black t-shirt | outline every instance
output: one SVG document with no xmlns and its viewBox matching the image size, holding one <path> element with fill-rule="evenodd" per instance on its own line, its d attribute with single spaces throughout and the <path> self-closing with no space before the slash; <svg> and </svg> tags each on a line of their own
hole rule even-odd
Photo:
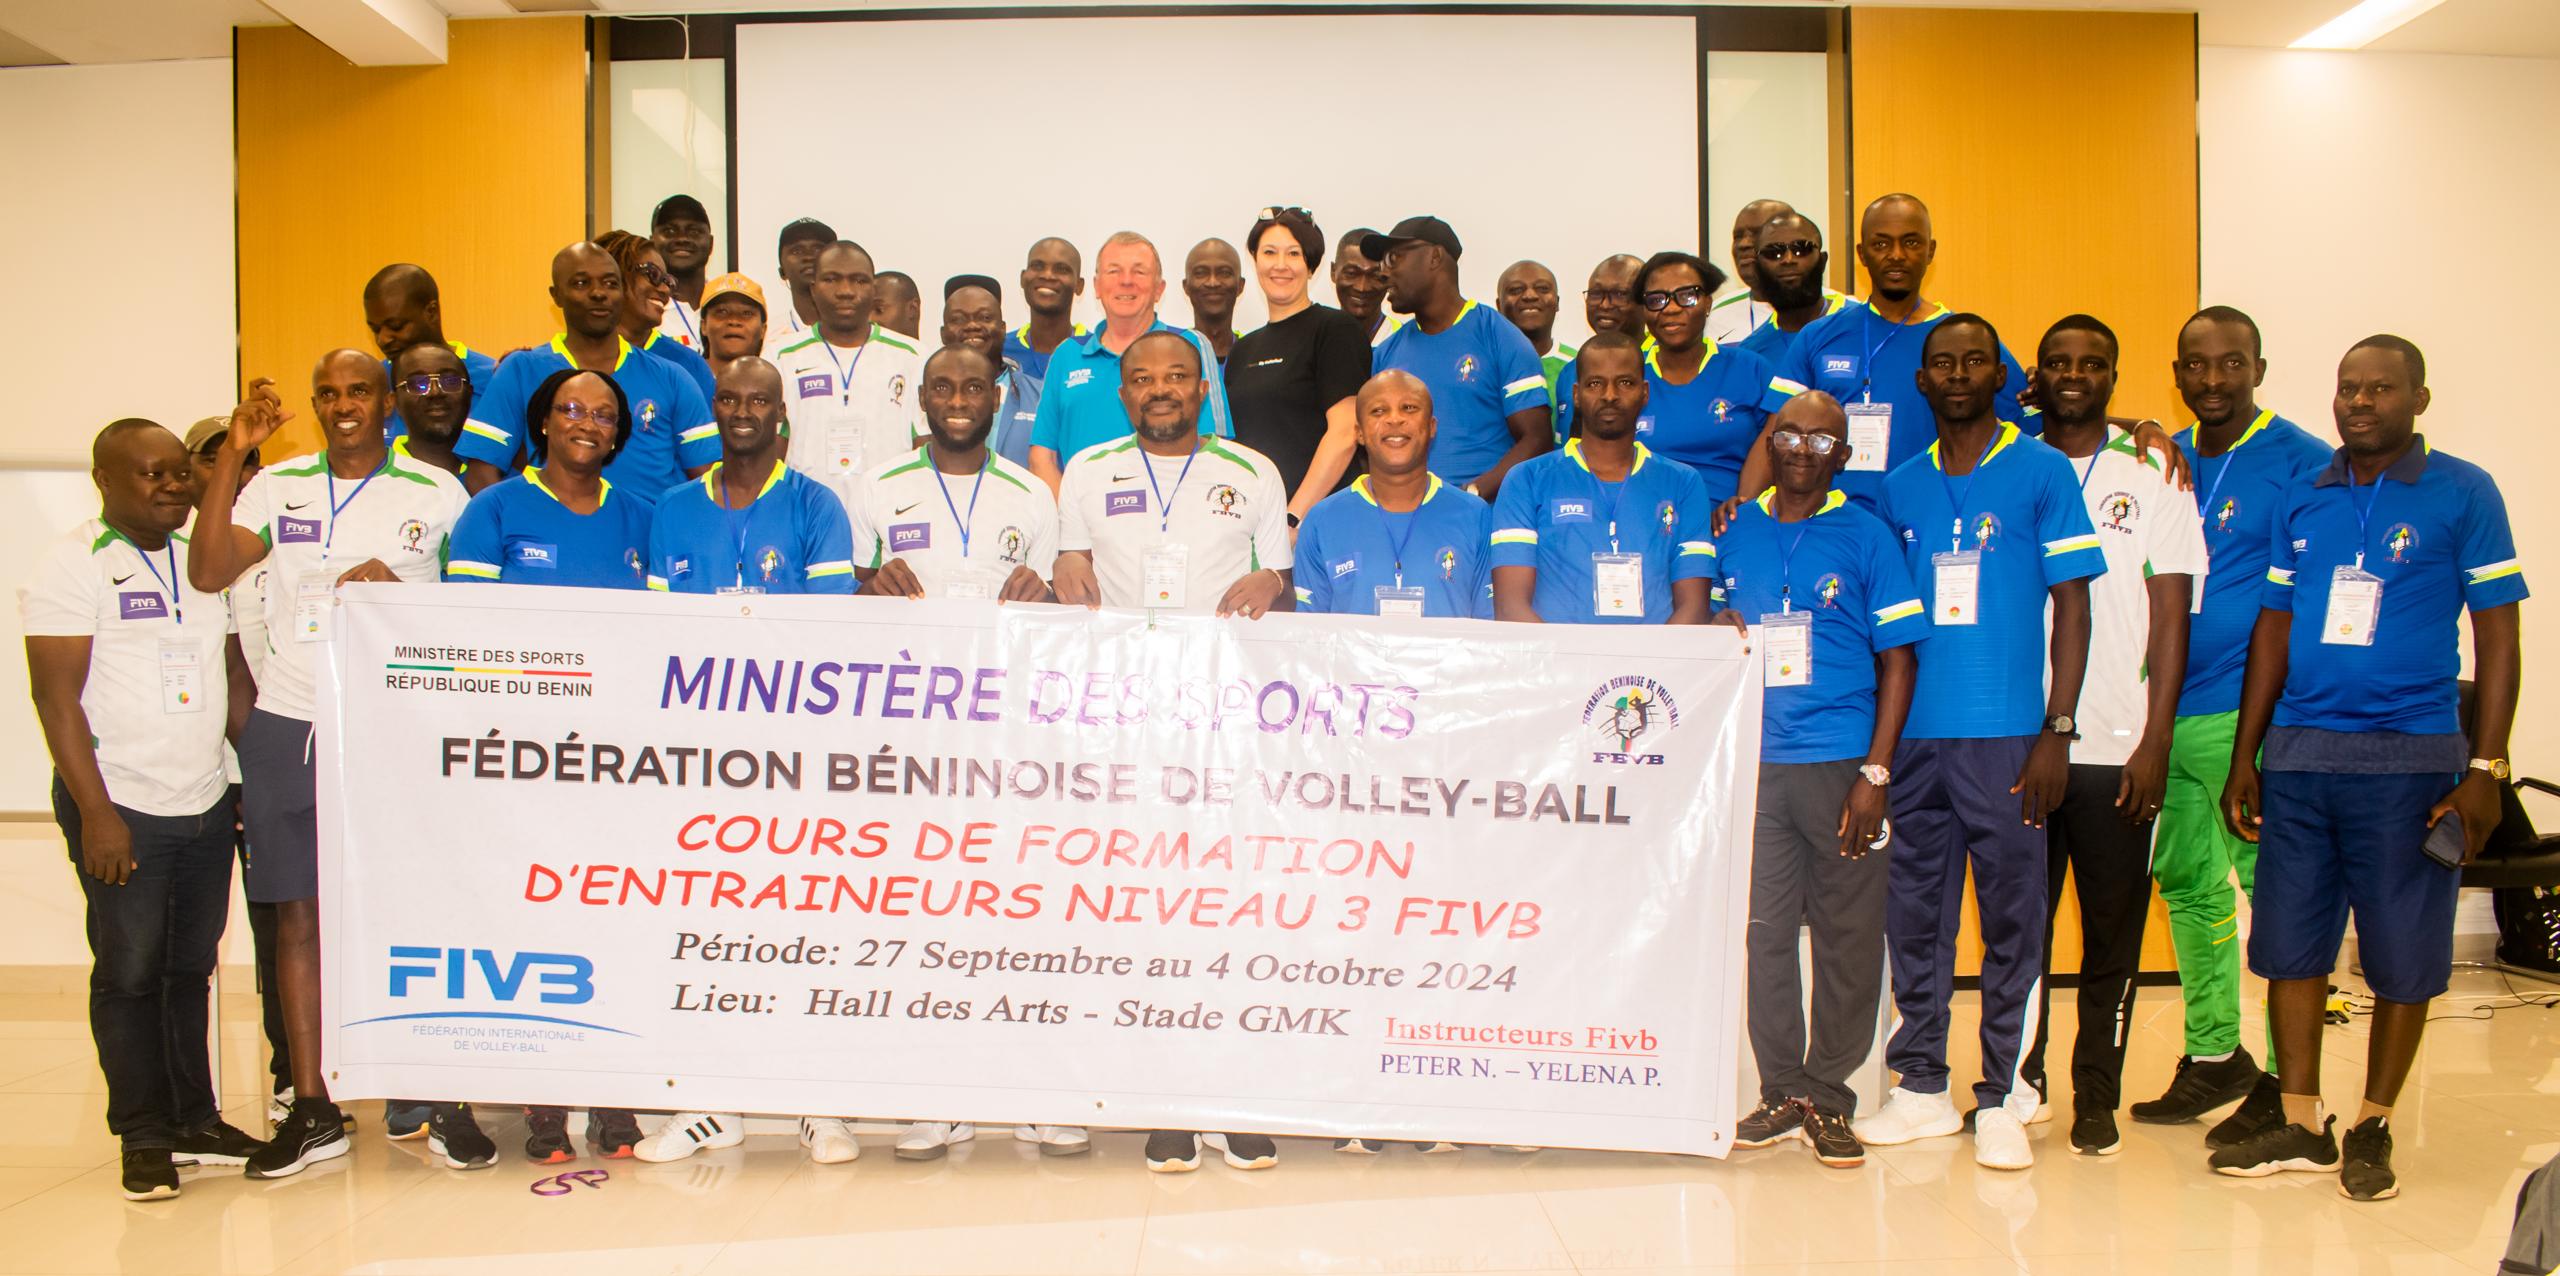
<svg viewBox="0 0 2560 1276">
<path fill-rule="evenodd" d="M 1336 402 L 1355 395 L 1370 375 L 1370 344 L 1359 323 L 1337 309 L 1312 304 L 1296 314 L 1239 338 L 1226 362 L 1224 378 L 1238 441 L 1273 459 L 1287 491 L 1294 494 L 1304 478 L 1326 429 L 1325 411 Z"/>
</svg>

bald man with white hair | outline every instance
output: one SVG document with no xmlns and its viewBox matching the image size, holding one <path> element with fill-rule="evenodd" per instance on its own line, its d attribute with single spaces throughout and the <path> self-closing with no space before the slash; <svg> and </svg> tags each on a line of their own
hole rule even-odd
<svg viewBox="0 0 2560 1276">
<path fill-rule="evenodd" d="M 1183 332 L 1163 322 L 1156 312 L 1167 286 L 1159 253 L 1149 238 L 1125 229 L 1110 236 L 1095 254 L 1092 290 L 1104 313 L 1104 323 L 1091 333 L 1059 343 L 1050 359 L 1032 432 L 1030 469 L 1056 490 L 1061 482 L 1066 462 L 1087 448 L 1129 436 L 1132 427 L 1120 398 L 1120 358 L 1137 339 L 1153 331 Z M 1207 381 L 1208 399 L 1198 418 L 1200 434 L 1223 438 L 1234 437 L 1222 381 L 1214 376 Z M 1184 333 L 1201 352 L 1204 367 L 1217 368 L 1217 353 L 1199 333 Z"/>
</svg>

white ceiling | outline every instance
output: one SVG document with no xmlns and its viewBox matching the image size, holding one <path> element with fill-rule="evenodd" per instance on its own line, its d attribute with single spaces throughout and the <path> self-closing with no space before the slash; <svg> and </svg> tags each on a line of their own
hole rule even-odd
<svg viewBox="0 0 2560 1276">
<path fill-rule="evenodd" d="M 276 24 L 283 20 L 257 0 L 0 0 L 0 65 L 113 62 L 228 56 L 233 25 Z M 2375 51 L 2478 54 L 2560 58 L 2560 0 L 2447 0 L 2372 46 Z M 2143 3 L 2139 0 L 1952 0 L 1978 7 L 2195 11 L 2203 44 L 2282 47 L 2351 6 L 2352 0 L 2196 0 Z M 433 0 L 444 12 L 457 17 L 507 16 L 524 11 L 586 8 L 612 14 L 722 13 L 971 7 L 972 0 Z M 1016 6 L 1067 7 L 1095 0 L 1004 0 Z M 1862 3 L 1905 5 L 1947 4 L 1950 0 L 1858 0 Z M 1194 4 L 1200 0 L 1117 0 L 1142 4 Z M 1739 3 L 1800 4 L 1805 0 L 1726 0 Z M 1554 0 L 1496 0 L 1511 3 L 1550 3 Z"/>
</svg>

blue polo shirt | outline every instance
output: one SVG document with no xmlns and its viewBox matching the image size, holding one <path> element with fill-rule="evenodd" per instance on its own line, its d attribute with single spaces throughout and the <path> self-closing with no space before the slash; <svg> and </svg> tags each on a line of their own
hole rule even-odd
<svg viewBox="0 0 2560 1276">
<path fill-rule="evenodd" d="M 472 497 L 455 526 L 444 576 L 448 582 L 486 582 L 638 590 L 646 584 L 645 561 L 651 527 L 651 505 L 622 493 L 607 479 L 600 504 L 592 515 L 571 511 L 545 486 L 538 470 L 530 470 L 495 484 Z"/>
<path fill-rule="evenodd" d="M 1623 482 L 1603 483 L 1582 459 L 1580 439 L 1515 466 L 1499 490 L 1490 540 L 1492 567 L 1530 567 L 1538 571 L 1531 604 L 1546 623 L 1667 623 L 1672 609 L 1672 582 L 1714 577 L 1716 548 L 1709 537 L 1713 505 L 1696 473 L 1686 466 L 1657 456 L 1638 442 L 1634 467 Z M 1598 617 L 1594 609 L 1594 555 L 1612 552 L 1614 523 L 1616 551 L 1643 555 L 1644 611 L 1643 617 Z"/>
<path fill-rule="evenodd" d="M 1449 327 L 1437 334 L 1425 334 L 1417 320 L 1403 323 L 1374 348 L 1372 373 L 1399 368 L 1419 378 L 1430 392 L 1437 427 L 1427 460 L 1431 471 L 1460 486 L 1470 484 L 1495 465 L 1514 444 L 1507 417 L 1522 410 L 1549 406 L 1544 365 L 1525 335 L 1497 311 L 1469 300 Z"/>
<path fill-rule="evenodd" d="M 1740 507 L 1715 545 L 1726 605 L 1756 627 L 1765 613 L 1801 612 L 1810 616 L 1810 674 L 1807 684 L 1765 689 L 1763 762 L 1812 763 L 1864 757 L 1872 744 L 1876 714 L 1876 653 L 1922 641 L 1930 629 L 1898 541 L 1881 521 L 1833 490 L 1815 516 L 1789 525 L 1772 516 L 1773 493 Z"/>
<path fill-rule="evenodd" d="M 1121 399 L 1121 356 L 1104 347 L 1101 329 L 1060 344 L 1050 357 L 1031 432 L 1031 445 L 1054 450 L 1061 466 L 1087 448 L 1129 436 L 1133 430 Z M 1198 430 L 1204 436 L 1230 438 L 1234 436 L 1217 357 L 1203 335 L 1166 324 L 1160 318 L 1153 321 L 1147 332 L 1176 332 L 1192 342 L 1200 355 L 1206 393 Z"/>
<path fill-rule="evenodd" d="M 497 359 L 459 342 L 449 342 L 448 346 L 462 362 L 474 394 L 494 380 L 498 365 Z M 385 422 L 386 442 L 406 436 L 407 429 L 397 410 L 396 385 L 393 407 Z M 386 359 L 382 364 L 387 383 L 393 376 L 393 361 Z"/>
<path fill-rule="evenodd" d="M 1011 357 L 1007 357 L 998 382 L 999 397 L 989 446 L 993 451 L 1018 465 L 1028 466 L 1033 431 L 1044 386 L 1040 377 Z"/>
<path fill-rule="evenodd" d="M 1027 344 L 1028 324 L 1005 334 L 1002 355 L 1017 364 L 1035 381 L 1044 380 L 1052 355 L 1038 352 Z M 1061 350 L 1070 342 L 1085 337 L 1089 332 L 1081 323 L 1073 324 L 1071 336 L 1059 344 Z"/>
<path fill-rule="evenodd" d="M 2528 596 L 2501 493 L 2486 470 L 2445 453 L 2431 453 L 2423 436 L 2372 485 L 2355 485 L 2343 448 L 2317 473 L 2298 478 L 2287 488 L 2277 509 L 2263 605 L 2292 615 L 2287 677 L 2273 725 L 2343 732 L 2456 734 L 2460 615 L 2466 606 L 2476 611 L 2519 602 Z M 2382 580 L 2379 611 L 2370 646 L 2322 643 L 2334 571 L 2357 563 L 2361 553 L 2362 570 Z"/>
<path fill-rule="evenodd" d="M 652 330 L 642 348 L 644 352 L 675 366 L 693 381 L 707 404 L 715 395 L 715 379 L 704 354 L 680 341 L 668 337 L 662 331 Z"/>
<path fill-rule="evenodd" d="M 2040 733 L 2045 715 L 2044 670 L 2048 654 L 2046 615 L 2050 587 L 2071 580 L 2097 577 L 2106 571 L 2105 556 L 2081 495 L 2077 471 L 2062 454 L 2003 420 L 1984 460 L 1969 475 L 1951 478 L 1942 471 L 1937 443 L 1885 476 L 1882 518 L 1901 541 L 1908 569 L 1933 623 L 1939 613 L 1933 555 L 1958 548 L 1980 552 L 1974 625 L 1934 624 L 1917 649 L 1919 672 L 1904 739 L 2017 737 Z"/>
<path fill-rule="evenodd" d="M 1492 508 L 1480 498 L 1433 475 L 1423 504 L 1410 513 L 1388 513 L 1376 503 L 1365 474 L 1314 506 L 1298 528 L 1293 578 L 1299 611 L 1344 614 L 1377 614 L 1376 589 L 1399 585 L 1421 588 L 1424 616 L 1489 619 L 1492 615 L 1488 555 Z"/>
<path fill-rule="evenodd" d="M 684 479 L 686 470 L 710 464 L 720 456 L 719 435 L 705 400 L 693 382 L 672 364 L 644 353 L 618 338 L 618 355 L 609 375 L 625 393 L 633 423 L 629 439 L 604 474 L 643 503 Z M 566 350 L 564 336 L 555 336 L 547 346 L 514 353 L 502 362 L 488 384 L 476 388 L 469 418 L 455 448 L 458 456 L 512 472 L 527 453 L 525 412 L 532 394 L 551 373 L 577 366 Z"/>
<path fill-rule="evenodd" d="M 1903 465 L 1933 444 L 1937 432 L 1933 409 L 1915 384 L 1928 331 L 1953 313 L 1941 304 L 1929 314 L 1897 326 L 1877 316 L 1865 301 L 1850 301 L 1797 332 L 1776 374 L 1800 386 L 1825 390 L 1846 406 L 1867 399 L 1892 408 L 1885 472 L 1846 470 L 1835 480 L 1839 489 L 1871 509 L 1879 509 L 1887 473 Z M 2021 409 L 2015 396 L 2027 382 L 2025 371 L 2004 345 L 1999 355 L 2008 377 L 1995 402 L 1994 414 L 2032 436 L 2041 432 L 2041 422 Z"/>
<path fill-rule="evenodd" d="M 1802 387 L 1778 378 L 1765 361 L 1747 351 L 1707 341 L 1699 373 L 1684 385 L 1674 385 L 1661 376 L 1659 349 L 1646 351 L 1647 406 L 1636 427 L 1638 437 L 1658 454 L 1696 468 L 1712 499 L 1719 503 L 1735 495 L 1742 466 L 1765 421 Z M 1569 384 L 1564 389 L 1560 419 L 1569 435 L 1573 413 Z"/>
<path fill-rule="evenodd" d="M 1781 329 L 1773 318 L 1763 321 L 1735 345 L 1758 355 L 1775 368 L 1783 365 L 1798 335 Z M 1837 313 L 1852 299 L 1842 294 L 1826 293 L 1826 304 L 1822 315 L 1815 320 Z"/>
<path fill-rule="evenodd" d="M 2187 671 L 2178 706 L 2179 716 L 2233 712 L 2238 708 L 2251 637 L 2262 606 L 2275 512 L 2284 492 L 2295 479 L 2316 473 L 2328 463 L 2332 448 L 2271 410 L 2262 410 L 2238 440 L 2218 458 L 2202 458 L 2197 451 L 2195 425 L 2176 436 L 2193 472 L 2211 570 L 2201 583 L 2202 610 L 2191 616 Z"/>
<path fill-rule="evenodd" d="M 778 462 L 752 504 L 741 510 L 725 509 L 720 484 L 722 462 L 703 475 L 668 491 L 660 498 L 648 545 L 648 588 L 662 592 L 709 594 L 740 585 L 778 594 L 852 593 L 855 588 L 849 520 L 841 500 L 828 484 Z"/>
</svg>

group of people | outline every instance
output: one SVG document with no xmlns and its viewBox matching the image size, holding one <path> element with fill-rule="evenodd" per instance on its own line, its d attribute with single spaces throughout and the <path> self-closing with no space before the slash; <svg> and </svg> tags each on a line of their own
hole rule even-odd
<svg viewBox="0 0 2560 1276">
<path fill-rule="evenodd" d="M 2392 1196 L 2390 1114 L 2449 968 L 2456 871 L 2496 824 L 2519 680 L 2520 568 L 2495 482 L 2415 432 L 2428 401 L 2422 352 L 2395 335 L 2360 340 L 2337 364 L 2334 448 L 2256 401 L 2266 364 L 2250 317 L 2211 305 L 2178 330 L 2172 372 L 2193 421 L 2181 430 L 2113 414 L 2118 339 L 2089 313 L 2052 321 L 2022 366 L 1990 322 L 1925 295 L 1937 243 L 1920 200 L 1891 194 L 1863 209 L 1855 250 L 1868 296 L 1834 294 L 1821 228 L 1775 200 L 1744 207 L 1731 232 L 1737 280 L 1690 251 L 1609 257 L 1587 277 L 1583 345 L 1558 343 L 1559 278 L 1536 261 L 1509 266 L 1489 307 L 1462 293 L 1456 231 L 1427 215 L 1329 240 L 1301 208 L 1260 209 L 1241 245 L 1204 241 L 1181 264 L 1191 327 L 1158 318 L 1167 270 L 1149 239 L 1032 245 L 1018 277 L 1023 325 L 991 275 L 945 280 L 938 341 L 922 338 L 916 283 L 812 218 L 781 230 L 776 295 L 741 273 L 712 277 L 709 218 L 688 195 L 658 206 L 648 236 L 615 231 L 561 249 L 548 284 L 564 330 L 499 359 L 449 338 L 426 270 L 386 266 L 361 297 L 375 351 L 332 350 L 311 374 L 321 451 L 259 468 L 288 410 L 271 380 L 181 438 L 137 418 L 106 426 L 93 450 L 102 510 L 52 547 L 23 603 L 36 706 L 56 765 L 55 808 L 90 907 L 93 1023 L 129 1197 L 175 1196 L 180 1165 L 211 1162 L 279 1178 L 348 1149 L 321 1063 L 312 676 L 340 583 L 381 581 L 1046 602 L 1254 619 L 1272 610 L 1578 624 L 1728 624 L 1741 631 L 1765 685 L 1748 937 L 1748 1024 L 1763 1096 L 1736 1129 L 1741 1149 L 1801 1140 L 1827 1165 L 1859 1165 L 1865 1147 L 1970 1133 L 1983 1166 L 2025 1170 L 2051 1093 L 2045 1061 L 2052 916 L 2068 879 L 2082 919 L 2068 1142 L 2083 1156 L 2116 1152 L 2126 1033 L 2152 883 L 2166 896 L 2185 997 L 2185 1053 L 2165 1094 L 2130 1106 L 2133 1120 L 2178 1125 L 2238 1105 L 2203 1137 L 2218 1173 L 2328 1172 L 2357 1200 Z M 277 1064 L 276 1130 L 262 1141 L 218 1119 L 203 1057 L 205 996 L 236 854 L 244 857 Z M 2324 992 L 2351 913 L 2376 1007 L 2363 1098 L 2342 1142 L 2319 1092 Z M 739 1113 L 677 1112 L 645 1134 L 634 1112 L 592 1109 L 585 1134 L 596 1154 L 669 1161 L 744 1139 Z M 1946 1059 L 1961 899 L 1969 873 L 1980 916 L 1981 1077 L 1960 1112 Z M 461 1169 L 497 1156 L 465 1103 L 393 1101 L 385 1124 Z M 2267 1056 L 2241 1041 L 2234 876 L 2254 902 L 2247 960 L 2269 986 Z M 1870 1112 L 1853 1109 L 1889 967 L 1896 1087 Z M 940 1157 L 972 1124 L 919 1119 L 896 1140 L 898 1157 Z M 843 1118 L 804 1116 L 799 1138 L 822 1163 L 861 1151 Z M 530 1109 L 527 1157 L 577 1157 L 561 1109 Z M 1159 1130 L 1146 1145 L 1151 1169 L 1196 1168 L 1204 1136 Z M 1239 1169 L 1277 1161 L 1270 1137 L 1205 1135 Z M 1087 1151 L 1083 1128 L 1020 1126 L 1047 1155 Z M 2459 623 L 2471 611 L 2476 694 L 2458 705 Z M 1270 319 L 1239 335 L 1232 310 L 1249 272 Z M 1797 936 L 1811 928 L 1810 1014 Z M 1310 295 L 1329 254 L 1333 307 Z M 1102 321 L 1074 320 L 1089 287 Z"/>
</svg>

